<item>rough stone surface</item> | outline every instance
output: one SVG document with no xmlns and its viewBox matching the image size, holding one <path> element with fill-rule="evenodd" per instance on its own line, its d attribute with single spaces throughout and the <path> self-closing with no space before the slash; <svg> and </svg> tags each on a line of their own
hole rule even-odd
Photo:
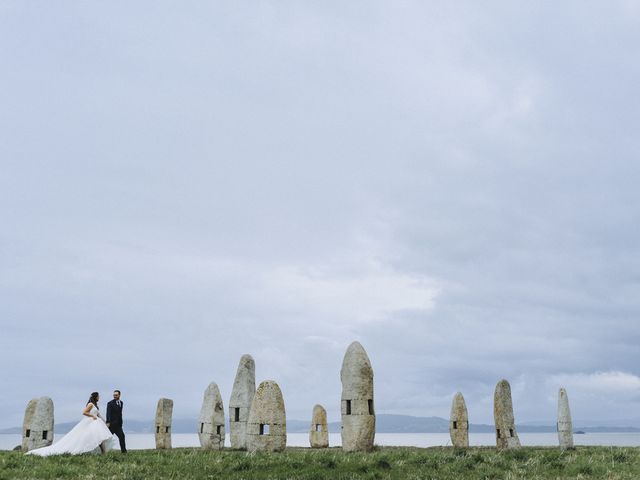
<svg viewBox="0 0 640 480">
<path fill-rule="evenodd" d="M 52 399 L 48 397 L 40 397 L 29 401 L 25 411 L 22 434 L 22 444 L 21 448 L 25 452 L 53 444 L 54 430 L 54 405 Z"/>
<path fill-rule="evenodd" d="M 342 394 L 341 398 L 342 438 L 342 448 L 346 451 L 368 451 L 373 448 L 375 435 L 375 423 L 373 369 L 365 350 L 359 342 L 353 342 L 348 348 L 344 357 L 341 370 Z"/>
<path fill-rule="evenodd" d="M 219 450 L 224 447 L 225 435 L 225 420 L 223 403 L 217 383 L 211 382 L 205 391 L 198 423 L 198 433 L 201 446 L 205 449 L 214 450 Z"/>
<path fill-rule="evenodd" d="M 246 445 L 249 452 L 263 451 L 272 452 L 283 451 L 286 446 L 286 416 L 283 395 L 277 383 L 273 381 L 264 381 L 259 385 L 252 402 L 247 423 Z"/>
<path fill-rule="evenodd" d="M 156 449 L 172 449 L 171 440 L 172 411 L 173 409 L 173 400 L 164 398 L 158 400 L 155 422 L 155 437 Z"/>
<path fill-rule="evenodd" d="M 310 445 L 313 448 L 327 448 L 329 445 L 329 439 L 326 410 L 320 405 L 315 405 L 313 409 L 312 418 L 309 435 Z"/>
<path fill-rule="evenodd" d="M 454 447 L 465 448 L 469 446 L 469 427 L 467 407 L 462 393 L 458 392 L 453 397 L 451 410 L 449 428 L 451 440 Z"/>
<path fill-rule="evenodd" d="M 562 450 L 570 449 L 574 449 L 573 435 L 573 431 L 571 415 L 567 393 L 564 388 L 560 388 L 558 399 L 558 420 L 557 425 L 559 441 L 559 445 Z"/>
<path fill-rule="evenodd" d="M 520 442 L 517 434 L 513 412 L 512 399 L 510 385 L 507 380 L 500 380 L 496 386 L 494 397 L 494 415 L 496 431 L 496 444 L 498 449 L 508 449 L 520 447 Z"/>
<path fill-rule="evenodd" d="M 255 382 L 255 361 L 250 355 L 246 354 L 241 357 L 238 367 L 229 404 L 230 434 L 231 447 L 235 449 L 246 449 L 246 440 L 247 422 L 249 415 L 249 411 L 256 391 Z"/>
</svg>

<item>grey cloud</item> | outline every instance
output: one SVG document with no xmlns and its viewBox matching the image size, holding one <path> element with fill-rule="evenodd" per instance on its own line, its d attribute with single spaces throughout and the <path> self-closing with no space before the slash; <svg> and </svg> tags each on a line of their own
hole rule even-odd
<svg viewBox="0 0 640 480">
<path fill-rule="evenodd" d="M 198 2 L 99 5 L 69 2 L 62 7 L 5 2 L 0 13 L 1 61 L 9 67 L 0 79 L 2 190 L 0 242 L 0 360 L 5 367 L 0 386 L 0 426 L 18 425 L 27 399 L 46 393 L 54 397 L 59 420 L 71 420 L 91 389 L 126 391 L 131 417 L 148 418 L 158 396 L 174 397 L 176 416 L 194 415 L 207 382 L 216 380 L 226 401 L 240 354 L 254 354 L 258 377 L 279 380 L 291 418 L 307 418 L 314 403 L 324 403 L 331 418 L 338 418 L 339 367 L 345 347 L 356 338 L 367 348 L 375 370 L 378 411 L 446 416 L 454 391 L 464 391 L 472 421 L 490 421 L 493 387 L 502 376 L 512 380 L 518 420 L 553 420 L 555 378 L 572 382 L 583 395 L 568 390 L 574 412 L 585 418 L 597 418 L 605 407 L 623 415 L 637 407 L 638 310 L 637 141 L 638 12 L 630 2 L 517 5 L 465 4 L 354 2 L 347 5 L 280 2 L 242 5 Z M 596 372 L 621 372 L 632 388 L 616 401 L 584 385 L 603 381 Z"/>
</svg>

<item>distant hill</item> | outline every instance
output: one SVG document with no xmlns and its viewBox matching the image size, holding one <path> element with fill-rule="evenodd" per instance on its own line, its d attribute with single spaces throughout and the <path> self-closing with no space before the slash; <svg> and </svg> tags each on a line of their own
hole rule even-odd
<svg viewBox="0 0 640 480">
<path fill-rule="evenodd" d="M 376 420 L 376 433 L 448 433 L 448 420 L 440 417 L 422 417 L 388 414 L 378 414 Z M 154 429 L 153 420 L 142 421 L 138 420 L 125 420 L 125 433 L 153 433 Z M 573 431 L 596 432 L 640 432 L 640 428 L 620 426 L 576 426 Z M 537 422 L 533 424 L 521 424 L 517 426 L 518 432 L 523 433 L 547 433 L 556 431 L 556 425 L 542 425 Z M 173 433 L 195 433 L 197 420 L 193 419 L 183 419 L 175 418 L 173 422 Z M 287 431 L 291 433 L 308 433 L 310 421 L 292 419 L 287 421 Z M 470 424 L 470 433 L 494 433 L 494 426 L 484 424 Z M 55 424 L 55 433 L 62 434 L 67 433 L 77 422 Z M 1 430 L 0 434 L 21 434 L 21 427 L 15 427 Z M 340 422 L 329 422 L 329 431 L 333 433 L 340 433 Z M 229 427 L 227 422 L 227 432 Z"/>
</svg>

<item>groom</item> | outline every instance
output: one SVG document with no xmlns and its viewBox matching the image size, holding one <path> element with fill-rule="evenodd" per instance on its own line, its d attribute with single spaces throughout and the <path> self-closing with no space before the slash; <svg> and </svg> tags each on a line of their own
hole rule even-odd
<svg viewBox="0 0 640 480">
<path fill-rule="evenodd" d="M 121 393 L 119 390 L 115 390 L 113 394 L 113 399 L 107 405 L 107 415 L 106 424 L 110 431 L 118 437 L 121 451 L 123 453 L 127 453 L 125 442 L 125 435 L 122 428 L 123 424 L 122 413 L 123 407 L 123 403 L 120 399 Z"/>
</svg>

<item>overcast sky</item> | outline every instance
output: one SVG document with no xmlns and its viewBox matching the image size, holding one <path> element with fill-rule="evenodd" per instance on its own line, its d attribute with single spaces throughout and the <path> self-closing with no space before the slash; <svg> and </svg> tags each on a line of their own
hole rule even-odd
<svg viewBox="0 0 640 480">
<path fill-rule="evenodd" d="M 555 421 L 558 387 L 566 386 L 576 422 L 640 419 L 640 53 L 640 3 L 632 1 L 592 2 L 369 2 L 207 2 L 42 2 L 17 0 L 0 2 L 0 428 L 20 425 L 28 399 L 45 394 L 54 398 L 57 422 L 76 420 L 91 391 L 122 390 L 129 418 L 152 419 L 158 397 L 173 398 L 175 417 L 196 417 L 208 382 L 219 383 L 226 408 L 240 355 L 250 352 L 256 360 L 257 380 L 274 379 L 282 386 L 289 419 L 310 419 L 314 403 L 324 404 L 331 420 L 339 419 L 340 367 L 348 343 L 360 340 L 374 367 L 377 412 L 447 417 L 455 391 L 465 394 L 471 423 L 491 423 L 494 386 L 503 377 L 512 383 L 516 421 Z"/>
</svg>

